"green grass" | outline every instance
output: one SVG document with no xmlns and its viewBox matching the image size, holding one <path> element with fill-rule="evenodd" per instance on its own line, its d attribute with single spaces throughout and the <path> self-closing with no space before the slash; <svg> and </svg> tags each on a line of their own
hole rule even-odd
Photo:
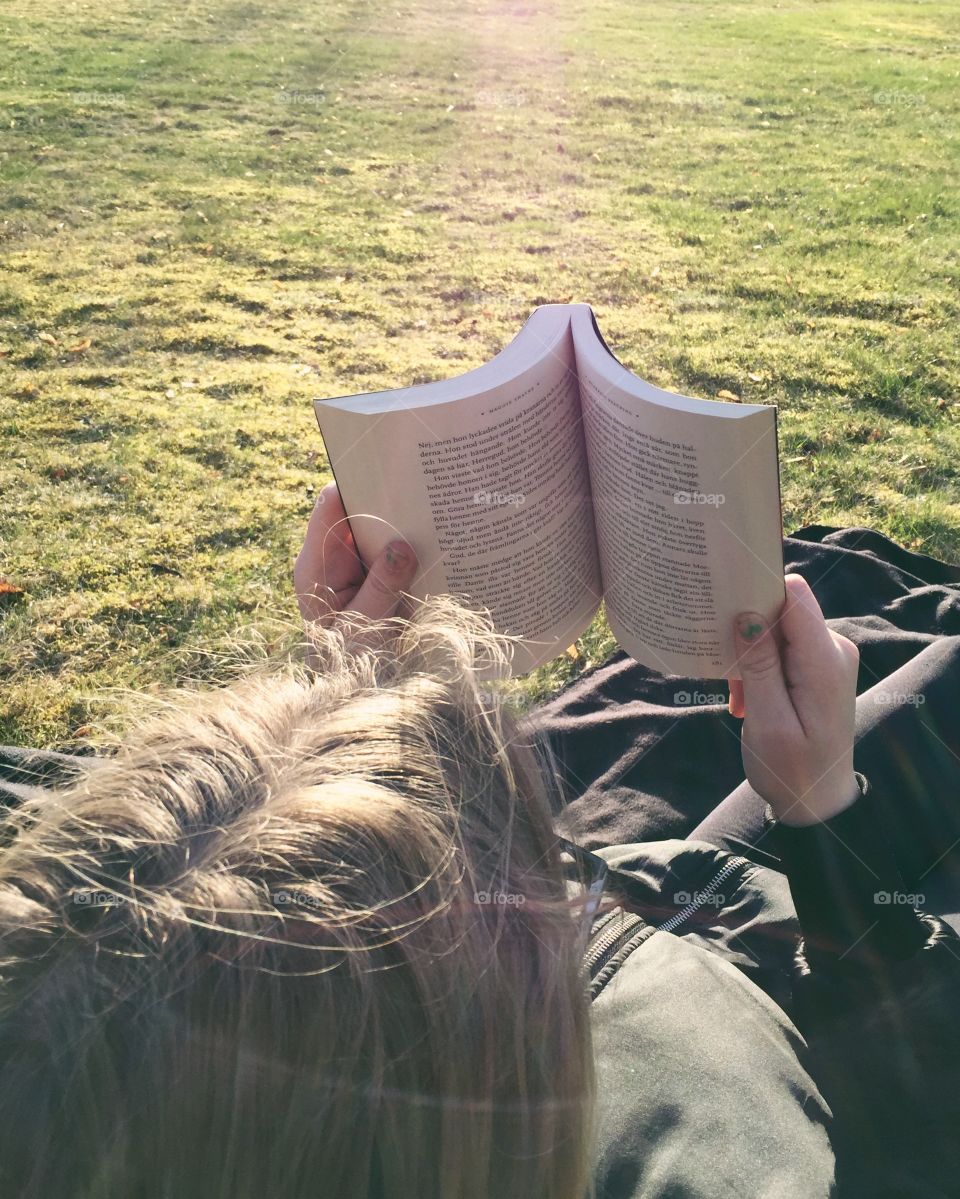
<svg viewBox="0 0 960 1199">
<path fill-rule="evenodd" d="M 0 602 L 0 742 L 65 743 L 109 712 L 118 688 L 146 689 L 219 672 L 220 655 L 243 627 L 277 628 L 297 615 L 289 576 L 315 490 L 327 479 L 310 399 L 433 379 L 479 365 L 508 340 L 537 302 L 592 301 L 608 339 L 628 366 L 657 384 L 711 397 L 721 390 L 780 405 L 786 524 L 867 524 L 942 558 L 960 558 L 957 131 L 960 10 L 951 2 L 598 0 L 594 3 L 335 3 L 89 0 L 81 6 L 42 0 L 0 16 L 6 55 L 0 73 L 0 574 L 24 591 Z M 581 660 L 562 659 L 526 684 L 539 696 L 610 646 L 599 622 L 581 644 Z"/>
</svg>

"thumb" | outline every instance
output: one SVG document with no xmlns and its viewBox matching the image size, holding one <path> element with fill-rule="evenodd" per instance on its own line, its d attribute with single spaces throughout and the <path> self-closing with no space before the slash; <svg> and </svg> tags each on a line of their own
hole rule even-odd
<svg viewBox="0 0 960 1199">
<path fill-rule="evenodd" d="M 373 562 L 365 579 L 348 608 L 375 620 L 384 619 L 395 614 L 402 592 L 410 586 L 418 568 L 418 561 L 412 548 L 404 541 L 391 541 Z"/>
<path fill-rule="evenodd" d="M 779 644 L 767 620 L 760 614 L 753 612 L 739 613 L 735 623 L 735 634 L 737 661 L 741 675 L 744 710 L 774 722 L 792 707 L 782 669 Z"/>
</svg>

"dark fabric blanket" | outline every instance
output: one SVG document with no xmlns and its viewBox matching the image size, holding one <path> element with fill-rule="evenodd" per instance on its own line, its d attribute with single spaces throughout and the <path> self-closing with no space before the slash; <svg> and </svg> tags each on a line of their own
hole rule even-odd
<svg viewBox="0 0 960 1199">
<path fill-rule="evenodd" d="M 856 764 L 881 796 L 905 874 L 917 879 L 960 838 L 960 568 L 908 550 L 871 529 L 808 526 L 784 539 L 786 571 L 802 574 L 810 584 L 831 626 L 855 641 L 861 651 Z M 570 800 L 558 819 L 566 833 L 588 847 L 688 836 L 730 795 L 725 809 L 740 815 L 749 810 L 739 742 L 740 723 L 726 711 L 726 684 L 659 675 L 619 652 L 527 716 L 530 725 L 547 733 L 560 759 Z"/>
</svg>

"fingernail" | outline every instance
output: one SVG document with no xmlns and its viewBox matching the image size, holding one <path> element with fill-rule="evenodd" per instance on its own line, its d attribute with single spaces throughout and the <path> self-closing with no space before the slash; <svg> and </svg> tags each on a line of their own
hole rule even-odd
<svg viewBox="0 0 960 1199">
<path fill-rule="evenodd" d="M 737 624 L 739 634 L 745 641 L 752 641 L 759 637 L 764 630 L 765 624 L 763 617 L 755 613 L 743 613 L 738 617 Z"/>
<path fill-rule="evenodd" d="M 388 544 L 385 553 L 385 558 L 388 566 L 393 570 L 400 570 L 408 564 L 410 559 L 410 551 L 408 546 L 402 541 L 395 541 Z"/>
</svg>

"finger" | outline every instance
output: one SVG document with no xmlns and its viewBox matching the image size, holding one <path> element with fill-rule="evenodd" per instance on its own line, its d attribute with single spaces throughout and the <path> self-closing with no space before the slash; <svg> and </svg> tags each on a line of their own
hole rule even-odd
<svg viewBox="0 0 960 1199">
<path fill-rule="evenodd" d="M 860 653 L 858 646 L 851 640 L 843 635 L 833 630 L 829 630 L 831 638 L 836 646 L 850 662 L 859 665 Z"/>
<path fill-rule="evenodd" d="M 784 670 L 789 684 L 801 684 L 805 690 L 819 690 L 832 686 L 838 649 L 834 636 L 826 624 L 821 608 L 807 582 L 800 575 L 790 574 L 785 577 L 786 599 L 779 623 L 784 646 Z"/>
<path fill-rule="evenodd" d="M 349 605 L 350 609 L 374 620 L 390 617 L 396 612 L 402 593 L 412 583 L 418 567 L 417 558 L 412 548 L 405 542 L 396 540 L 389 543 L 374 561 L 366 578 Z"/>
<path fill-rule="evenodd" d="M 358 584 L 363 579 L 363 569 L 357 554 L 346 513 L 336 484 L 332 481 L 322 489 L 310 518 L 302 552 L 305 567 L 316 575 L 325 575 L 327 584 L 338 590 L 351 583 Z"/>
<path fill-rule="evenodd" d="M 335 483 L 330 483 L 322 490 L 310 518 L 304 542 L 294 568 L 294 583 L 303 616 L 308 620 L 318 619 L 324 614 L 341 606 L 341 593 L 358 587 L 364 577 L 362 565 L 357 554 L 340 496 Z"/>
<path fill-rule="evenodd" d="M 744 699 L 742 681 L 735 679 L 728 680 L 729 692 L 729 696 L 728 709 L 731 715 L 741 720 L 744 715 Z"/>
<path fill-rule="evenodd" d="M 781 665 L 780 646 L 768 621 L 760 613 L 746 612 L 740 614 L 735 621 L 735 638 L 738 664 L 741 676 L 742 708 L 745 716 L 751 716 L 753 724 L 775 724 L 794 719 L 793 707 L 787 689 Z"/>
<path fill-rule="evenodd" d="M 853 682 L 855 691 L 859 676 L 860 654 L 859 648 L 853 641 L 830 629 L 830 636 L 840 656 L 844 660 L 848 676 Z"/>
</svg>

